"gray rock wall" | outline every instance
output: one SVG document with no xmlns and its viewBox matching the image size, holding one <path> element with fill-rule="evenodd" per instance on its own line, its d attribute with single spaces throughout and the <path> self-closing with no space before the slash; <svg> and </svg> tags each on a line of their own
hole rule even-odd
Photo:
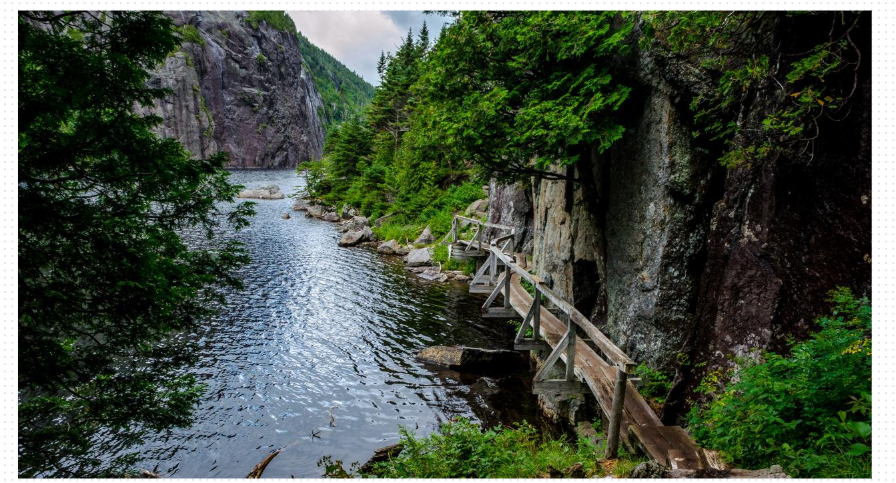
<svg viewBox="0 0 896 483">
<path fill-rule="evenodd" d="M 154 85 L 171 88 L 174 93 L 149 111 L 162 117 L 165 121 L 159 129 L 160 134 L 177 139 L 195 155 L 204 157 L 219 151 L 229 151 L 233 167 L 270 168 L 292 167 L 321 155 L 324 138 L 323 126 L 318 114 L 322 102 L 310 74 L 305 68 L 297 39 L 293 34 L 274 29 L 262 22 L 257 30 L 245 23 L 246 12 L 210 12 L 179 11 L 167 13 L 178 26 L 188 24 L 198 28 L 202 43 L 184 43 L 180 51 L 169 57 L 150 82 Z"/>
</svg>

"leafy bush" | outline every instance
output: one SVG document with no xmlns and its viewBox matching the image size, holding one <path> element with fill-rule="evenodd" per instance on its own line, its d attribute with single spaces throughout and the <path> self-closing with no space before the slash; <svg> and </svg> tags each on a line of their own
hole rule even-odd
<svg viewBox="0 0 896 483">
<path fill-rule="evenodd" d="M 790 475 L 822 477 L 871 477 L 871 307 L 868 298 L 855 298 L 849 289 L 839 288 L 830 293 L 833 312 L 816 320 L 821 329 L 804 342 L 793 344 L 789 357 L 767 352 L 759 362 L 743 361 L 726 388 L 719 372 L 712 373 L 699 388 L 700 392 L 717 395 L 706 407 L 694 407 L 689 415 L 691 431 L 703 446 L 719 449 L 727 460 L 739 466 L 753 469 L 780 463 Z"/>
<path fill-rule="evenodd" d="M 603 470 L 596 462 L 602 455 L 601 448 L 584 438 L 573 444 L 561 439 L 553 439 L 539 434 L 533 426 L 524 423 L 512 428 L 500 427 L 485 430 L 463 418 L 442 425 L 439 432 L 420 439 L 405 428 L 401 433 L 402 453 L 389 461 L 376 465 L 372 474 L 379 477 L 398 478 L 530 478 L 537 477 L 554 470 L 563 470 L 577 463 L 583 464 L 586 476 L 603 476 Z"/>
<path fill-rule="evenodd" d="M 259 53 L 255 57 L 257 64 L 261 65 L 265 65 L 266 64 L 268 60 L 267 59 L 263 54 Z"/>
<path fill-rule="evenodd" d="M 661 405 L 665 403 L 665 399 L 671 389 L 672 383 L 669 376 L 665 373 L 651 368 L 645 364 L 641 364 L 636 369 L 636 374 L 642 381 L 642 386 L 639 391 L 641 395 L 656 402 Z"/>
</svg>

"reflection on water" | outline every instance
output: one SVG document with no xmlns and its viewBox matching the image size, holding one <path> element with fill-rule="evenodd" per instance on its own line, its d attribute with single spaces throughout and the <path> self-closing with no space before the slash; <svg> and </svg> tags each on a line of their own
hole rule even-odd
<svg viewBox="0 0 896 483">
<path fill-rule="evenodd" d="M 534 401 L 523 378 L 494 381 L 427 366 L 414 360 L 415 352 L 431 344 L 462 345 L 509 349 L 513 329 L 503 322 L 483 320 L 478 316 L 483 297 L 468 294 L 465 285 L 428 283 L 408 275 L 398 259 L 388 260 L 367 249 L 338 247 L 335 226 L 291 211 L 291 199 L 259 201 L 250 227 L 232 236 L 244 242 L 253 261 L 240 272 L 246 290 L 228 294 L 226 308 L 199 333 L 201 360 L 193 371 L 208 387 L 205 400 L 198 406 L 194 427 L 159 435 L 141 447 L 142 466 L 172 477 L 243 477 L 272 450 L 286 447 L 267 467 L 264 477 L 321 477 L 317 462 L 324 454 L 348 462 L 365 461 L 376 448 L 397 442 L 401 425 L 431 433 L 440 422 L 457 415 L 490 422 L 535 419 Z M 300 181 L 293 171 L 235 171 L 232 180 L 250 187 L 272 182 L 289 194 Z M 499 385 L 505 390 L 497 400 L 489 398 Z M 280 219 L 288 211 L 293 219 Z"/>
</svg>

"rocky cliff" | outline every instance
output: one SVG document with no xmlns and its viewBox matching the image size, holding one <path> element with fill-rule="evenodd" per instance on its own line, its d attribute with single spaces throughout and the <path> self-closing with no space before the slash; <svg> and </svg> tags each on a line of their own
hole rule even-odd
<svg viewBox="0 0 896 483">
<path fill-rule="evenodd" d="M 205 156 L 220 151 L 230 152 L 231 166 L 256 168 L 291 167 L 321 155 L 325 133 L 319 115 L 322 103 L 311 76 L 304 66 L 298 40 L 294 34 L 276 29 L 262 21 L 254 27 L 247 22 L 247 12 L 208 12 L 178 11 L 167 13 L 181 30 L 184 43 L 180 50 L 170 56 L 151 82 L 156 86 L 170 88 L 174 93 L 150 110 L 165 119 L 159 130 L 161 135 L 177 139 L 196 156 Z"/>
<path fill-rule="evenodd" d="M 625 62 L 626 82 L 634 88 L 624 111 L 625 138 L 601 155 L 591 152 L 565 173 L 578 182 L 534 180 L 530 183 L 492 188 L 490 221 L 511 224 L 527 223 L 534 235 L 530 251 L 537 273 L 608 334 L 636 361 L 678 371 L 671 401 L 679 401 L 710 368 L 732 363 L 732 356 L 750 356 L 752 349 L 786 351 L 788 337 L 799 339 L 812 330 L 814 317 L 826 311 L 826 292 L 844 285 L 861 294 L 871 295 L 871 201 L 870 72 L 862 71 L 849 117 L 823 126 L 827 134 L 816 139 L 814 157 L 782 155 L 762 163 L 729 169 L 719 165 L 720 148 L 691 135 L 696 129 L 689 101 L 710 85 L 701 72 L 674 56 L 664 56 L 648 50 Z M 759 124 L 768 96 L 743 114 L 742 122 Z M 676 364 L 681 353 L 693 362 L 709 362 L 703 369 Z M 532 205 L 529 213 L 507 208 L 508 199 L 517 207 Z M 671 420 L 683 407 L 671 404 L 666 414 Z"/>
</svg>

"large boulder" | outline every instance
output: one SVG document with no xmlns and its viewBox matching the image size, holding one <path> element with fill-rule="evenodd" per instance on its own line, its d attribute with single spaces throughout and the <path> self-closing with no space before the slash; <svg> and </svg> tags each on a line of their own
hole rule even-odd
<svg viewBox="0 0 896 483">
<path fill-rule="evenodd" d="M 664 478 L 666 470 L 664 466 L 654 461 L 648 461 L 639 464 L 630 471 L 629 478 L 640 479 L 653 479 Z"/>
<path fill-rule="evenodd" d="M 292 206 L 293 211 L 305 211 L 308 209 L 309 205 L 307 201 L 303 199 L 297 199 L 294 201 L 293 208 Z"/>
<path fill-rule="evenodd" d="M 425 245 L 433 243 L 435 241 L 429 226 L 426 227 L 418 238 L 414 242 L 415 245 Z"/>
<path fill-rule="evenodd" d="M 339 216 L 334 212 L 328 212 L 321 217 L 322 220 L 330 222 L 334 222 L 339 221 Z"/>
<path fill-rule="evenodd" d="M 321 205 L 311 205 L 306 207 L 306 217 L 321 218 L 326 211 L 325 207 Z"/>
<path fill-rule="evenodd" d="M 430 250 L 427 248 L 418 248 L 410 251 L 405 259 L 408 266 L 414 267 L 427 266 L 432 264 L 432 256 Z"/>
<path fill-rule="evenodd" d="M 499 373 L 505 373 L 528 369 L 528 357 L 525 353 L 508 350 L 494 350 L 457 346 L 435 346 L 424 349 L 416 355 L 417 359 L 423 362 L 441 366 L 460 371 Z"/>
<path fill-rule="evenodd" d="M 377 248 L 377 252 L 383 254 L 390 255 L 394 255 L 398 254 L 400 249 L 402 248 L 397 241 L 393 240 L 389 240 L 379 244 Z"/>
<path fill-rule="evenodd" d="M 261 199 L 281 199 L 285 198 L 285 195 L 277 185 L 271 184 L 269 185 L 265 185 L 258 188 L 242 190 L 237 196 L 238 198 Z"/>
<path fill-rule="evenodd" d="M 356 216 L 360 213 L 357 209 L 346 203 L 342 208 L 342 217 L 348 219 Z"/>
<path fill-rule="evenodd" d="M 488 199 L 479 199 L 470 204 L 464 212 L 465 216 L 471 216 L 479 212 L 486 212 L 488 208 Z"/>
<path fill-rule="evenodd" d="M 353 231 L 346 232 L 341 238 L 338 243 L 339 246 L 354 246 L 362 242 L 368 241 L 373 238 L 373 233 L 369 227 L 363 227 L 362 229 Z"/>
<path fill-rule="evenodd" d="M 370 226 L 369 220 L 365 217 L 361 216 L 355 216 L 341 223 L 338 229 L 339 232 L 357 231 Z"/>
</svg>

